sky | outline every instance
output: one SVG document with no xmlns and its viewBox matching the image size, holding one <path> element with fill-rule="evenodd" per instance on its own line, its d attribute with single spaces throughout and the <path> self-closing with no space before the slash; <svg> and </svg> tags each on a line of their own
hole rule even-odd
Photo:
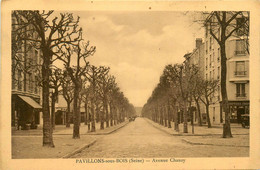
<svg viewBox="0 0 260 170">
<path fill-rule="evenodd" d="M 81 17 L 79 25 L 83 28 L 83 37 L 85 41 L 89 40 L 91 45 L 96 46 L 96 52 L 93 56 L 89 58 L 90 63 L 97 66 L 102 65 L 109 66 L 112 75 L 114 75 L 119 86 L 131 103 L 140 107 L 144 105 L 155 87 L 159 83 L 159 78 L 166 64 L 182 63 L 184 59 L 183 57 L 187 52 L 191 52 L 195 47 L 195 39 L 203 37 L 203 28 L 192 21 L 193 13 L 162 11 L 127 11 L 123 12 L 117 11 L 78 11 L 72 13 Z"/>
</svg>

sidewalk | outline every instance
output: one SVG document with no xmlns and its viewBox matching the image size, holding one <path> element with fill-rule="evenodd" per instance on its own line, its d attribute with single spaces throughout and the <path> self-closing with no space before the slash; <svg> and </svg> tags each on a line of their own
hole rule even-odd
<svg viewBox="0 0 260 170">
<path fill-rule="evenodd" d="M 82 124 L 80 127 L 80 139 L 72 139 L 73 128 L 73 124 L 70 128 L 66 128 L 65 125 L 60 125 L 56 126 L 53 135 L 53 139 L 55 148 L 42 147 L 42 129 L 41 127 L 37 129 L 33 130 L 21 130 L 17 131 L 12 129 L 12 159 L 41 158 L 68 158 L 73 155 L 94 144 L 101 136 L 96 135 L 106 135 L 112 133 L 128 124 L 128 120 L 115 126 L 110 127 L 100 131 L 99 123 L 96 124 L 96 132 L 87 132 L 87 125 Z"/>
<path fill-rule="evenodd" d="M 118 124 L 115 126 L 110 127 L 103 130 L 100 130 L 100 123 L 96 123 L 95 125 L 96 129 L 96 132 L 88 132 L 88 126 L 83 123 L 81 123 L 80 128 L 80 135 L 102 135 L 109 134 L 124 126 L 128 123 L 128 120 L 125 120 L 125 122 Z M 42 136 L 43 131 L 42 126 L 40 126 L 36 129 L 24 130 L 17 130 L 13 128 L 12 129 L 12 136 Z M 53 135 L 72 135 L 73 133 L 73 124 L 71 124 L 68 128 L 64 125 L 56 125 L 54 130 L 53 131 Z"/>
<path fill-rule="evenodd" d="M 60 158 L 65 157 L 69 154 L 73 154 L 76 151 L 83 150 L 83 149 L 92 145 L 96 142 L 97 138 L 96 138 L 92 136 L 83 136 L 82 135 L 80 139 L 73 139 L 72 136 L 66 135 L 62 135 L 58 136 L 54 136 L 53 139 L 55 147 L 53 148 L 46 147 L 42 147 L 42 137 L 40 136 L 13 136 L 12 139 L 12 158 L 15 159 L 28 159 L 49 158 Z"/>
<path fill-rule="evenodd" d="M 152 121 L 152 120 L 146 118 L 144 119 L 153 125 L 153 126 L 158 128 L 163 131 L 164 131 L 169 134 L 173 135 L 190 136 L 207 136 L 218 135 L 222 135 L 223 129 L 222 125 L 213 125 L 212 128 L 209 128 L 205 125 L 202 126 L 194 125 L 194 134 L 192 134 L 192 127 L 189 122 L 188 125 L 188 133 L 183 133 L 183 124 L 179 124 L 179 132 L 176 132 L 174 129 L 174 122 L 171 122 L 172 129 L 161 125 Z M 234 135 L 249 135 L 249 129 L 247 128 L 242 128 L 242 126 L 238 124 L 231 124 L 231 128 L 233 136 Z"/>
<path fill-rule="evenodd" d="M 231 129 L 233 137 L 234 138 L 222 138 L 222 135 L 223 129 L 221 125 L 214 125 L 211 129 L 206 126 L 201 126 L 195 125 L 194 128 L 194 134 L 192 134 L 192 128 L 190 124 L 188 124 L 188 133 L 183 133 L 183 124 L 179 124 L 179 132 L 174 131 L 174 122 L 171 122 L 172 128 L 169 128 L 158 124 L 146 118 L 144 119 L 156 128 L 168 134 L 176 136 L 180 136 L 184 142 L 194 145 L 211 145 L 220 146 L 241 147 L 249 147 L 249 129 L 242 128 L 242 127 L 237 124 L 231 124 Z"/>
</svg>

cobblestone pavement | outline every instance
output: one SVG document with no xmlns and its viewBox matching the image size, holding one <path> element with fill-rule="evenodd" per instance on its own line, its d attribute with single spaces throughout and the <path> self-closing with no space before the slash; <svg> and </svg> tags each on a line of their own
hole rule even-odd
<svg viewBox="0 0 260 170">
<path fill-rule="evenodd" d="M 121 129 L 117 132 L 109 135 L 100 137 L 94 145 L 84 150 L 80 153 L 72 157 L 77 158 L 98 158 L 102 157 L 111 158 L 121 158 L 125 157 L 129 158 L 144 157 L 142 158 L 159 157 L 240 157 L 244 157 L 249 156 L 249 147 L 240 147 L 220 146 L 198 145 L 192 145 L 182 141 L 183 138 L 188 138 L 188 136 L 183 137 L 181 136 L 172 136 L 165 133 L 155 128 L 150 124 L 142 118 L 137 118 L 135 121 L 130 123 L 125 127 Z"/>
</svg>

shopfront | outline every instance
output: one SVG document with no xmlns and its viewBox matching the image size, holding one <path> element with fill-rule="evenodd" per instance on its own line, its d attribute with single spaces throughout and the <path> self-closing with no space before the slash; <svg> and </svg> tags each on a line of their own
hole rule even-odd
<svg viewBox="0 0 260 170">
<path fill-rule="evenodd" d="M 241 115 L 245 114 L 249 114 L 250 110 L 249 106 L 250 104 L 250 102 L 248 101 L 229 101 L 229 111 L 231 116 L 230 118 L 230 122 L 233 123 L 241 123 Z"/>
<path fill-rule="evenodd" d="M 41 111 L 42 107 L 32 98 L 28 96 L 18 95 L 12 95 L 12 126 L 14 126 L 18 129 L 25 129 L 29 128 L 28 125 L 31 128 L 36 128 L 36 125 L 40 123 L 40 117 L 39 112 Z"/>
</svg>

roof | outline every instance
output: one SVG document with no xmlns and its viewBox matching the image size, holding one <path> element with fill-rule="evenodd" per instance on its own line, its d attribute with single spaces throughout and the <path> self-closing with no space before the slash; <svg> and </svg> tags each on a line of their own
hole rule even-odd
<svg viewBox="0 0 260 170">
<path fill-rule="evenodd" d="M 40 109 L 43 107 L 35 101 L 30 97 L 18 95 L 20 98 L 32 107 L 36 109 Z"/>
</svg>

